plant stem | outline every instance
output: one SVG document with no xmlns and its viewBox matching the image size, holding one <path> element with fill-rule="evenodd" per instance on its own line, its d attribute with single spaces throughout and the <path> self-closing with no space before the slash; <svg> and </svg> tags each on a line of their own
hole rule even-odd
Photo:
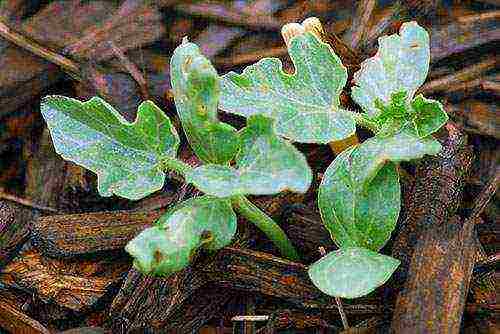
<svg viewBox="0 0 500 334">
<path fill-rule="evenodd" d="M 191 170 L 193 168 L 189 165 L 180 160 L 175 158 L 167 157 L 162 160 L 163 167 L 168 170 L 172 170 L 176 172 L 185 178 L 185 174 Z"/>
<path fill-rule="evenodd" d="M 265 213 L 252 203 L 244 196 L 236 196 L 231 199 L 234 206 L 238 211 L 241 214 L 249 221 L 259 228 L 278 248 L 283 256 L 287 258 L 295 261 L 300 259 L 299 255 L 285 233 L 278 224 Z"/>
<path fill-rule="evenodd" d="M 373 122 L 367 119 L 360 114 L 358 113 L 353 112 L 352 114 L 356 123 L 361 126 L 368 129 L 374 133 L 375 134 L 377 133 L 378 129 L 376 123 Z"/>
</svg>

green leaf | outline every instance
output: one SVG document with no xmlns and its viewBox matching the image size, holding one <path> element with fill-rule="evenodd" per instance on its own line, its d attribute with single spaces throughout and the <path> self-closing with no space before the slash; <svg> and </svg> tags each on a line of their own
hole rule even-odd
<svg viewBox="0 0 500 334">
<path fill-rule="evenodd" d="M 219 102 L 220 89 L 219 78 L 216 71 L 208 59 L 201 54 L 198 46 L 185 40 L 181 45 L 176 48 L 172 56 L 170 66 L 171 82 L 177 111 L 190 144 L 197 156 L 206 163 L 225 164 L 233 158 L 239 148 L 239 142 L 236 130 L 228 124 L 219 121 L 217 115 L 217 106 Z"/>
<path fill-rule="evenodd" d="M 441 144 L 431 136 L 424 138 L 419 138 L 413 130 L 406 127 L 402 129 L 397 133 L 393 135 L 385 137 L 377 135 L 360 144 L 357 149 L 353 152 L 352 159 L 352 169 L 355 170 L 355 182 L 360 183 L 369 183 L 377 173 L 380 168 L 388 161 L 396 162 L 407 161 L 421 158 L 425 155 L 435 155 L 441 151 Z"/>
<path fill-rule="evenodd" d="M 380 100 L 384 104 L 389 104 L 392 94 L 406 91 L 407 103 L 411 101 L 416 91 L 424 82 L 428 72 L 430 57 L 429 36 L 425 29 L 421 27 L 415 22 L 407 22 L 402 25 L 399 36 L 396 34 L 379 38 L 379 49 L 376 55 L 363 62 L 359 71 L 354 74 L 354 81 L 355 85 L 352 89 L 352 96 L 355 102 L 359 104 L 366 113 L 373 117 L 380 113 L 379 107 L 378 109 L 375 101 Z"/>
<path fill-rule="evenodd" d="M 134 266 L 143 273 L 159 276 L 167 276 L 187 266 L 193 254 L 200 246 L 210 250 L 216 250 L 228 245 L 236 232 L 237 224 L 237 219 L 229 201 L 204 196 L 188 200 L 161 217 L 155 225 L 143 231 L 126 245 L 125 249 L 134 259 Z"/>
<path fill-rule="evenodd" d="M 165 157 L 175 157 L 179 142 L 178 136 L 170 121 L 161 110 L 151 101 L 144 102 L 139 106 L 136 121 L 132 123 L 127 122 L 113 107 L 97 96 L 84 103 L 74 99 L 61 96 L 48 96 L 43 99 L 41 106 L 41 112 L 47 123 L 56 150 L 62 157 L 86 168 L 96 173 L 98 178 L 98 191 L 103 196 L 109 196 L 113 194 L 130 199 L 135 200 L 142 198 L 162 188 L 166 176 L 161 169 L 161 160 Z"/>
<path fill-rule="evenodd" d="M 318 204 L 323 222 L 331 234 L 333 239 L 339 247 L 362 247 L 374 250 L 378 250 L 383 247 L 388 240 L 396 224 L 400 209 L 400 190 L 399 179 L 395 164 L 390 162 L 378 167 L 378 172 L 369 182 L 365 182 L 366 172 L 357 168 L 355 159 L 360 159 L 360 156 L 355 154 L 360 146 L 341 152 L 326 171 L 318 191 Z M 373 160 L 369 160 L 373 165 L 378 163 Z M 366 167 L 374 168 L 366 162 Z"/>
<path fill-rule="evenodd" d="M 443 126 L 448 120 L 448 116 L 444 110 L 442 105 L 440 102 L 430 99 L 426 99 L 420 94 L 412 101 L 411 106 L 414 112 L 413 123 L 419 137 L 423 138 L 435 132 Z"/>
<path fill-rule="evenodd" d="M 326 143 L 331 141 L 340 140 L 350 136 L 355 133 L 355 123 L 350 112 L 341 109 L 339 97 L 347 79 L 347 71 L 329 45 L 322 42 L 311 33 L 307 32 L 292 39 L 288 51 L 296 69 L 293 76 L 283 72 L 281 60 L 274 58 L 264 58 L 257 63 L 246 68 L 241 75 L 231 72 L 223 76 L 221 82 L 221 95 L 220 108 L 225 111 L 247 117 L 257 114 L 262 114 L 275 119 L 275 131 L 280 135 L 298 142 L 313 143 Z"/>
<path fill-rule="evenodd" d="M 303 155 L 290 143 L 276 136 L 273 131 L 271 119 L 261 116 L 253 116 L 248 119 L 248 125 L 240 133 L 242 147 L 236 158 L 237 169 L 225 166 L 215 165 L 206 165 L 196 168 L 186 175 L 186 180 L 194 185 L 204 193 L 219 197 L 225 197 L 251 194 L 255 195 L 274 194 L 287 189 L 296 192 L 306 192 L 312 180 L 312 173 Z"/>
<path fill-rule="evenodd" d="M 310 266 L 308 272 L 309 276 L 316 287 L 326 294 L 333 296 L 345 298 L 356 298 L 366 295 L 386 282 L 397 268 L 401 262 L 396 259 L 385 255 L 380 254 L 364 248 L 341 248 L 343 249 L 331 252 Z"/>
</svg>

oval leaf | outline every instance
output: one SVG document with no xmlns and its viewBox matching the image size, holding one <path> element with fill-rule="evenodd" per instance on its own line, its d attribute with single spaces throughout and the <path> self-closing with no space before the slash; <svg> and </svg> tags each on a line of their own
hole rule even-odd
<svg viewBox="0 0 500 334">
<path fill-rule="evenodd" d="M 383 247 L 388 240 L 396 224 L 400 209 L 400 188 L 398 174 L 394 163 L 388 163 L 383 166 L 372 180 L 367 185 L 361 175 L 365 172 L 354 167 L 354 153 L 359 147 L 342 152 L 326 170 L 318 192 L 318 204 L 323 222 L 330 232 L 333 239 L 339 247 L 362 247 L 374 250 L 378 250 Z"/>
<path fill-rule="evenodd" d="M 405 91 L 408 103 L 412 100 L 416 91 L 423 83 L 427 76 L 430 59 L 429 36 L 425 29 L 421 27 L 415 22 L 408 22 L 401 26 L 400 33 L 379 38 L 379 50 L 375 56 L 364 61 L 361 65 L 361 69 L 354 74 L 354 81 L 355 85 L 352 89 L 352 96 L 355 102 L 359 104 L 366 113 L 373 117 L 381 111 L 377 108 L 376 101 L 380 101 L 384 104 L 389 104 L 392 94 Z"/>
<path fill-rule="evenodd" d="M 242 147 L 236 159 L 237 169 L 218 165 L 207 165 L 196 168 L 186 175 L 186 180 L 194 185 L 204 193 L 219 197 L 225 197 L 251 194 L 255 195 L 274 194 L 287 189 L 296 192 L 306 192 L 312 181 L 312 173 L 304 156 L 290 143 L 276 136 L 273 131 L 271 120 L 262 116 L 254 116 L 249 118 L 247 127 L 240 132 Z"/>
<path fill-rule="evenodd" d="M 176 107 L 184 129 L 191 146 L 198 157 L 203 161 L 209 163 L 224 164 L 233 158 L 239 147 L 239 143 L 236 130 L 228 124 L 219 121 L 217 115 L 217 108 L 220 93 L 219 78 L 216 71 L 208 59 L 202 55 L 197 45 L 185 41 L 176 48 L 172 56 L 170 66 L 171 81 Z"/>
<path fill-rule="evenodd" d="M 337 297 L 348 298 L 357 298 L 366 295 L 386 282 L 401 263 L 397 259 L 371 251 L 366 248 L 353 248 L 343 248 L 339 250 L 331 252 L 310 266 L 308 273 L 310 278 L 316 287 L 326 294 Z"/>
<path fill-rule="evenodd" d="M 292 39 L 288 51 L 296 69 L 294 74 L 290 75 L 283 72 L 281 60 L 274 58 L 266 58 L 246 68 L 241 75 L 231 72 L 223 76 L 221 82 L 221 94 L 220 109 L 247 117 L 257 114 L 263 114 L 276 120 L 275 125 L 276 133 L 297 142 L 314 143 L 325 143 L 346 138 L 355 133 L 355 123 L 350 113 L 340 108 L 339 96 L 347 81 L 347 71 L 329 45 L 322 42 L 312 33 L 307 32 Z"/>
<path fill-rule="evenodd" d="M 143 273 L 161 276 L 167 276 L 187 266 L 193 253 L 200 247 L 212 250 L 217 250 L 229 244 L 236 232 L 237 224 L 237 219 L 229 201 L 204 196 L 188 200 L 161 217 L 155 225 L 143 231 L 126 245 L 125 249 L 134 259 L 134 266 Z"/>
<path fill-rule="evenodd" d="M 77 100 L 61 96 L 48 96 L 41 102 L 41 111 L 50 131 L 56 152 L 64 158 L 84 167 L 96 173 L 98 178 L 98 191 L 103 196 L 109 196 L 113 194 L 130 199 L 135 200 L 142 198 L 162 188 L 165 179 L 165 175 L 160 166 L 163 157 L 175 157 L 179 142 L 178 136 L 170 121 L 161 110 L 151 101 L 144 102 L 139 106 L 136 121 L 132 123 L 127 122 L 113 107 L 100 98 L 95 97 L 83 103 Z"/>
</svg>

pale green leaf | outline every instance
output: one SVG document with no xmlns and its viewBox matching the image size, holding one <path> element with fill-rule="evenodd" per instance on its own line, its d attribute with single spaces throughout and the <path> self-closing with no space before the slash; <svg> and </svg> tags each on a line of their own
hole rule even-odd
<svg viewBox="0 0 500 334">
<path fill-rule="evenodd" d="M 187 266 L 194 252 L 201 247 L 211 250 L 216 250 L 228 245 L 236 232 L 237 224 L 237 219 L 229 201 L 205 196 L 186 201 L 163 216 L 159 220 L 154 226 L 146 229 L 128 243 L 125 249 L 134 259 L 134 266 L 143 273 L 159 276 L 167 276 Z"/>
<path fill-rule="evenodd" d="M 340 106 L 339 97 L 347 79 L 347 71 L 329 45 L 322 42 L 310 32 L 292 38 L 288 51 L 295 67 L 295 73 L 291 75 L 283 72 L 281 60 L 274 58 L 266 58 L 246 68 L 241 75 L 231 72 L 223 76 L 221 82 L 221 95 L 220 108 L 225 111 L 247 117 L 257 114 L 262 114 L 275 119 L 275 131 L 280 135 L 297 142 L 316 143 L 326 143 L 331 141 L 340 140 L 350 136 L 355 133 L 355 123 L 350 112 L 343 110 Z"/>
<path fill-rule="evenodd" d="M 290 143 L 274 134 L 271 120 L 262 116 L 253 116 L 248 119 L 248 125 L 240 133 L 242 147 L 236 158 L 236 168 L 217 165 L 206 165 L 196 168 L 186 175 L 186 180 L 194 185 L 200 190 L 208 194 L 219 197 L 225 197 L 251 194 L 255 195 L 274 194 L 287 189 L 296 192 L 306 192 L 312 180 L 312 173 L 303 155 Z"/>
<path fill-rule="evenodd" d="M 411 106 L 414 112 L 413 119 L 413 123 L 419 137 L 426 137 L 440 129 L 448 120 L 448 116 L 444 110 L 442 105 L 440 102 L 430 99 L 426 99 L 420 94 L 412 101 Z"/>
<path fill-rule="evenodd" d="M 339 250 L 331 252 L 310 266 L 308 272 L 309 276 L 316 287 L 326 294 L 333 296 L 345 298 L 357 298 L 366 295 L 385 283 L 389 279 L 400 263 L 397 259 L 384 255 L 380 254 L 364 248 L 342 248 Z"/>
<path fill-rule="evenodd" d="M 355 102 L 359 104 L 365 112 L 372 116 L 376 116 L 380 111 L 375 104 L 378 99 L 384 104 L 388 104 L 392 94 L 405 91 L 408 103 L 412 100 L 416 91 L 424 82 L 428 72 L 430 57 L 429 36 L 425 29 L 420 26 L 415 22 L 408 22 L 401 26 L 400 33 L 379 38 L 379 49 L 376 55 L 363 62 L 359 71 L 354 74 L 354 81 L 355 85 L 352 89 L 352 96 Z"/>
<path fill-rule="evenodd" d="M 399 178 L 395 164 L 390 162 L 383 165 L 369 183 L 364 182 L 363 176 L 365 172 L 355 167 L 355 160 L 360 158 L 355 155 L 360 146 L 342 152 L 327 169 L 324 175 L 318 191 L 318 204 L 323 222 L 331 234 L 332 238 L 339 247 L 362 247 L 374 250 L 378 250 L 383 247 L 388 240 L 396 224 L 400 209 L 400 191 Z M 377 161 L 369 160 L 376 165 Z M 367 163 L 366 167 L 374 168 Z"/>
<path fill-rule="evenodd" d="M 354 177 L 355 182 L 362 183 L 369 183 L 386 161 L 398 162 L 415 160 L 423 157 L 426 155 L 435 155 L 441 151 L 441 144 L 431 136 L 424 138 L 419 138 L 412 129 L 404 128 L 397 133 L 387 137 L 377 136 L 370 138 L 358 146 L 351 158 L 352 169 L 356 171 Z"/>
<path fill-rule="evenodd" d="M 127 122 L 115 109 L 100 98 L 95 97 L 84 103 L 74 99 L 61 96 L 46 96 L 41 103 L 41 112 L 47 123 L 56 150 L 62 157 L 86 168 L 96 173 L 98 178 L 98 191 L 103 196 L 110 196 L 114 194 L 130 199 L 135 200 L 142 198 L 162 188 L 165 179 L 165 175 L 161 168 L 161 160 L 165 157 L 175 157 L 179 142 L 178 136 L 170 121 L 161 110 L 151 101 L 144 102 L 139 106 L 136 121 L 132 123 Z"/>
<path fill-rule="evenodd" d="M 208 163 L 223 164 L 231 160 L 239 149 L 239 142 L 236 130 L 228 124 L 219 121 L 217 115 L 217 108 L 219 101 L 220 89 L 219 78 L 216 71 L 208 59 L 201 54 L 198 45 L 185 41 L 176 48 L 171 58 L 170 69 L 171 81 L 176 107 L 184 130 L 191 146 L 198 157 L 203 161 Z"/>
</svg>

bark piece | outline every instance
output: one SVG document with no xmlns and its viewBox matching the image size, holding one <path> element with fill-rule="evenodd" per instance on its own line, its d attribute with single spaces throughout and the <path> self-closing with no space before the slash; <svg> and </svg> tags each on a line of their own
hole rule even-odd
<svg viewBox="0 0 500 334">
<path fill-rule="evenodd" d="M 144 229 L 152 225 L 161 215 L 162 211 L 137 212 L 117 211 L 115 212 L 100 212 L 81 214 L 48 216 L 39 218 L 33 223 L 32 230 L 32 238 L 44 254 L 55 257 L 69 257 L 93 253 L 100 251 L 106 251 L 120 249 L 124 247 L 128 241 L 133 238 Z"/>
<path fill-rule="evenodd" d="M 495 41 L 500 40 L 500 29 L 497 24 L 498 16 L 484 15 L 488 13 L 465 16 L 459 18 L 450 24 L 434 28 L 430 33 L 431 62 L 436 62 L 451 55 L 460 53 L 478 46 Z"/>
<path fill-rule="evenodd" d="M 112 322 L 112 326 L 113 332 L 129 331 L 133 330 L 158 329 L 164 327 L 169 321 L 172 314 L 178 311 L 186 300 L 199 288 L 207 283 L 205 276 L 198 274 L 193 268 L 189 267 L 168 277 L 164 279 L 147 276 L 140 273 L 134 269 L 130 270 L 118 294 L 113 301 L 109 316 Z"/>
<path fill-rule="evenodd" d="M 324 294 L 315 287 L 309 279 L 306 266 L 302 264 L 293 262 L 264 253 L 245 249 L 226 247 L 217 253 L 214 261 L 208 263 L 199 269 L 210 280 L 222 287 L 259 293 L 284 299 L 293 304 L 305 307 L 336 309 L 335 299 Z M 347 313 L 362 314 L 377 313 L 381 310 L 373 303 L 373 299 L 360 298 L 351 304 L 344 304 L 344 308 Z"/>
<path fill-rule="evenodd" d="M 113 259 L 102 260 L 99 262 L 85 261 L 67 261 L 43 258 L 37 250 L 27 250 L 22 253 L 13 261 L 6 266 L 0 274 L 0 282 L 6 286 L 15 285 L 36 292 L 41 299 L 46 302 L 53 301 L 60 305 L 76 311 L 82 311 L 86 310 L 96 303 L 115 284 L 119 281 L 122 273 L 130 265 L 128 261 Z"/>
<path fill-rule="evenodd" d="M 402 262 L 395 274 L 396 279 L 400 282 L 404 282 L 410 262 L 414 252 L 414 248 L 420 236 L 426 234 L 432 227 L 444 224 L 454 215 L 459 206 L 464 183 L 464 178 L 472 163 L 472 150 L 467 144 L 467 139 L 457 128 L 449 123 L 447 127 L 449 135 L 443 144 L 443 148 L 437 157 L 431 157 L 424 160 L 418 168 L 416 174 L 416 181 L 407 210 L 405 219 L 401 222 L 399 232 L 395 238 L 391 255 Z"/>
<path fill-rule="evenodd" d="M 62 78 L 62 73 L 58 67 L 41 58 L 16 46 L 8 46 L 3 50 L 0 59 L 0 65 L 3 70 L 0 74 L 0 98 L 2 105 L 0 116 L 4 115 L 16 109 L 43 91 L 47 87 Z M 79 1 L 61 1 L 47 6 L 31 18 L 21 24 L 19 29 L 42 44 L 47 43 L 52 46 L 55 39 L 60 44 L 66 45 L 68 40 L 80 38 L 82 30 L 104 19 L 108 12 L 112 10 L 112 6 L 102 1 L 97 1 L 87 5 L 81 5 Z"/>
<path fill-rule="evenodd" d="M 494 137 L 496 139 L 500 139 L 500 119 L 498 116 L 498 105 L 493 103 L 486 103 L 477 99 L 467 99 L 456 105 L 449 105 L 447 109 L 449 110 L 451 118 L 463 127 L 466 132 Z"/>
<path fill-rule="evenodd" d="M 442 222 L 428 229 L 416 245 L 410 265 L 408 281 L 398 297 L 393 318 L 392 329 L 393 333 L 459 333 L 462 317 L 476 253 L 476 244 L 474 238 L 474 220 L 461 221 L 459 218 L 455 217 L 447 222 Z"/>
<path fill-rule="evenodd" d="M 0 200 L 0 269 L 6 264 L 29 238 L 29 224 L 34 215 L 33 211 L 8 201 Z"/>
<path fill-rule="evenodd" d="M 198 333 L 200 328 L 206 324 L 211 319 L 219 315 L 221 310 L 226 303 L 237 295 L 236 292 L 229 290 L 222 290 L 212 285 L 210 285 L 196 291 L 185 303 L 184 307 L 180 308 L 170 316 L 169 320 L 165 325 L 164 330 L 175 332 L 176 330 L 180 333 Z"/>
<path fill-rule="evenodd" d="M 50 331 L 39 322 L 24 313 L 20 304 L 19 306 L 19 301 L 11 297 L 13 296 L 5 291 L 0 290 L 0 330 L 4 329 L 12 333 L 41 334 L 50 334 Z"/>
</svg>

